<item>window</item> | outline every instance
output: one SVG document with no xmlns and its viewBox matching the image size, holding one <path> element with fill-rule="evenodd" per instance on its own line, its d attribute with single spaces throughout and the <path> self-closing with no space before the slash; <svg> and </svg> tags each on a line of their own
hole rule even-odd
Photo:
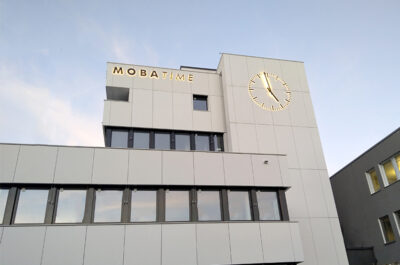
<svg viewBox="0 0 400 265">
<path fill-rule="evenodd" d="M 219 191 L 206 191 L 198 190 L 197 193 L 197 200 L 198 216 L 198 220 L 201 221 L 208 221 L 221 220 L 220 194 Z"/>
<path fill-rule="evenodd" d="M 219 152 L 224 151 L 223 148 L 223 139 L 222 135 L 214 134 L 214 151 L 215 151 Z"/>
<path fill-rule="evenodd" d="M 149 149 L 150 145 L 150 136 L 149 132 L 135 131 L 134 134 L 134 142 L 133 147 L 139 149 Z"/>
<path fill-rule="evenodd" d="M 228 196 L 229 212 L 230 220 L 251 220 L 251 213 L 250 208 L 249 193 L 246 191 L 228 191 Z"/>
<path fill-rule="evenodd" d="M 111 147 L 123 148 L 127 148 L 128 146 L 128 131 L 118 130 L 113 130 L 112 132 L 111 143 Z"/>
<path fill-rule="evenodd" d="M 395 240 L 395 239 L 392 227 L 388 216 L 384 216 L 384 217 L 379 218 L 379 222 L 382 234 L 383 234 L 383 238 L 385 243 L 389 243 Z"/>
<path fill-rule="evenodd" d="M 396 158 L 394 158 L 397 171 L 400 172 L 400 154 L 396 156 L 394 157 Z"/>
<path fill-rule="evenodd" d="M 133 190 L 131 197 L 131 222 L 147 222 L 156 221 L 156 216 L 157 196 L 157 192 L 152 190 Z"/>
<path fill-rule="evenodd" d="M 188 221 L 190 220 L 189 209 L 189 192 L 187 191 L 176 191 L 166 190 L 165 196 L 166 204 L 165 220 L 168 221 Z"/>
<path fill-rule="evenodd" d="M 194 110 L 208 111 L 206 110 L 208 110 L 207 97 L 208 96 L 200 95 L 193 95 L 193 106 Z"/>
<path fill-rule="evenodd" d="M 171 148 L 170 141 L 171 143 L 170 134 L 171 133 L 162 133 L 156 132 L 155 135 L 155 149 L 162 150 L 170 150 Z"/>
<path fill-rule="evenodd" d="M 379 182 L 377 174 L 375 169 L 371 169 L 370 171 L 366 173 L 367 181 L 371 194 L 376 192 L 381 189 Z"/>
<path fill-rule="evenodd" d="M 8 189 L 0 189 L 0 224 L 2 224 L 3 223 L 4 213 L 6 206 L 8 195 Z"/>
<path fill-rule="evenodd" d="M 260 220 L 281 220 L 280 214 L 280 210 L 278 200 L 277 192 L 269 192 L 257 191 L 257 199 L 259 212 L 259 216 Z"/>
<path fill-rule="evenodd" d="M 389 160 L 383 163 L 381 168 L 384 169 L 381 171 L 385 174 L 383 174 L 386 178 L 387 185 L 389 185 L 397 181 L 396 171 L 395 170 L 392 159 Z"/>
<path fill-rule="evenodd" d="M 94 217 L 94 222 L 121 222 L 121 215 L 122 195 L 122 191 L 114 190 L 96 190 L 96 199 Z"/>
<path fill-rule="evenodd" d="M 48 196 L 48 190 L 34 189 L 21 189 L 20 191 L 18 203 L 17 210 L 15 218 L 14 223 L 18 224 L 27 223 L 44 223 L 47 204 Z"/>
<path fill-rule="evenodd" d="M 86 190 L 68 190 L 60 189 L 59 191 L 57 209 L 55 223 L 79 223 L 83 222 L 85 208 L 86 196 Z"/>
<path fill-rule="evenodd" d="M 397 228 L 400 235 L 400 210 L 399 210 L 395 212 L 394 211 L 394 216 L 396 223 Z"/>
<path fill-rule="evenodd" d="M 195 150 L 202 151 L 210 151 L 210 136 L 206 134 L 196 134 L 195 137 Z"/>
<path fill-rule="evenodd" d="M 191 150 L 190 137 L 190 135 L 189 134 L 177 133 L 175 135 L 175 149 L 178 150 Z"/>
</svg>

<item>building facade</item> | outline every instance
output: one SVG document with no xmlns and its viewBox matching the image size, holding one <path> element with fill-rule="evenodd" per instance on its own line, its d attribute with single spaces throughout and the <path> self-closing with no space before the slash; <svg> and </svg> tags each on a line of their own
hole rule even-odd
<svg viewBox="0 0 400 265">
<path fill-rule="evenodd" d="M 339 216 L 349 260 L 350 265 L 365 264 L 376 264 L 380 265 L 389 264 L 400 264 L 400 181 L 400 136 L 400 128 L 399 128 L 353 161 L 331 177 L 331 181 Z"/>
<path fill-rule="evenodd" d="M 0 264 L 11 265 L 82 264 L 86 265 L 133 264 L 191 265 L 210 264 L 271 264 L 344 265 L 348 264 L 343 240 L 315 119 L 303 63 L 299 62 L 228 54 L 222 54 L 217 69 L 186 67 L 175 69 L 113 63 L 107 63 L 106 99 L 104 103 L 103 126 L 105 147 L 83 147 L 0 144 L 0 212 L 3 223 L 0 229 Z"/>
</svg>

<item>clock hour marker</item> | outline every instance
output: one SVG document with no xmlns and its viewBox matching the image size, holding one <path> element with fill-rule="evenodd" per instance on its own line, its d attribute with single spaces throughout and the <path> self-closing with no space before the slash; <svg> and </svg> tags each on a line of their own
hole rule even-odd
<svg viewBox="0 0 400 265">
<path fill-rule="evenodd" d="M 255 96 L 257 97 L 253 97 L 253 100 L 257 99 L 259 97 Z"/>
<path fill-rule="evenodd" d="M 249 88 L 248 90 L 253 91 L 254 89 L 253 88 Z"/>
<path fill-rule="evenodd" d="M 285 101 L 289 103 L 290 101 L 291 100 L 285 99 Z"/>
<path fill-rule="evenodd" d="M 280 104 L 281 108 L 283 108 L 283 106 L 284 105 Z"/>
<path fill-rule="evenodd" d="M 253 83 L 255 83 L 255 81 L 253 80 L 250 81 Z"/>
</svg>

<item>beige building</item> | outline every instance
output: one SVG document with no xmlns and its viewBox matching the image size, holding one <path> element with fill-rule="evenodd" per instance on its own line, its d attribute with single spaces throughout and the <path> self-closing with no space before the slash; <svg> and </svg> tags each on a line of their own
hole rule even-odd
<svg viewBox="0 0 400 265">
<path fill-rule="evenodd" d="M 4 222 L 0 228 L 0 265 L 82 264 L 86 265 L 133 264 L 188 265 L 197 264 L 271 264 L 344 265 L 348 263 L 314 114 L 303 63 L 299 62 L 226 54 L 222 55 L 217 69 L 186 67 L 175 69 L 113 63 L 107 63 L 107 98 L 104 103 L 103 121 L 105 148 L 4 144 L 0 144 L 0 219 Z"/>
</svg>

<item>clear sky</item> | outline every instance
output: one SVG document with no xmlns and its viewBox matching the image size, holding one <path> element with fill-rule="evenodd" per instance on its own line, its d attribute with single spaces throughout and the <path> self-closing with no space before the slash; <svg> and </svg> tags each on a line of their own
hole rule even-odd
<svg viewBox="0 0 400 265">
<path fill-rule="evenodd" d="M 0 0 L 0 142 L 81 145 L 103 145 L 101 125 L 103 102 L 105 98 L 105 74 L 107 61 L 177 68 L 181 65 L 216 68 L 221 52 L 304 61 L 308 80 L 329 173 L 332 174 L 394 130 L 400 126 L 400 0 L 326 1 L 288 1 L 284 0 L 244 1 L 114 1 Z"/>
</svg>

